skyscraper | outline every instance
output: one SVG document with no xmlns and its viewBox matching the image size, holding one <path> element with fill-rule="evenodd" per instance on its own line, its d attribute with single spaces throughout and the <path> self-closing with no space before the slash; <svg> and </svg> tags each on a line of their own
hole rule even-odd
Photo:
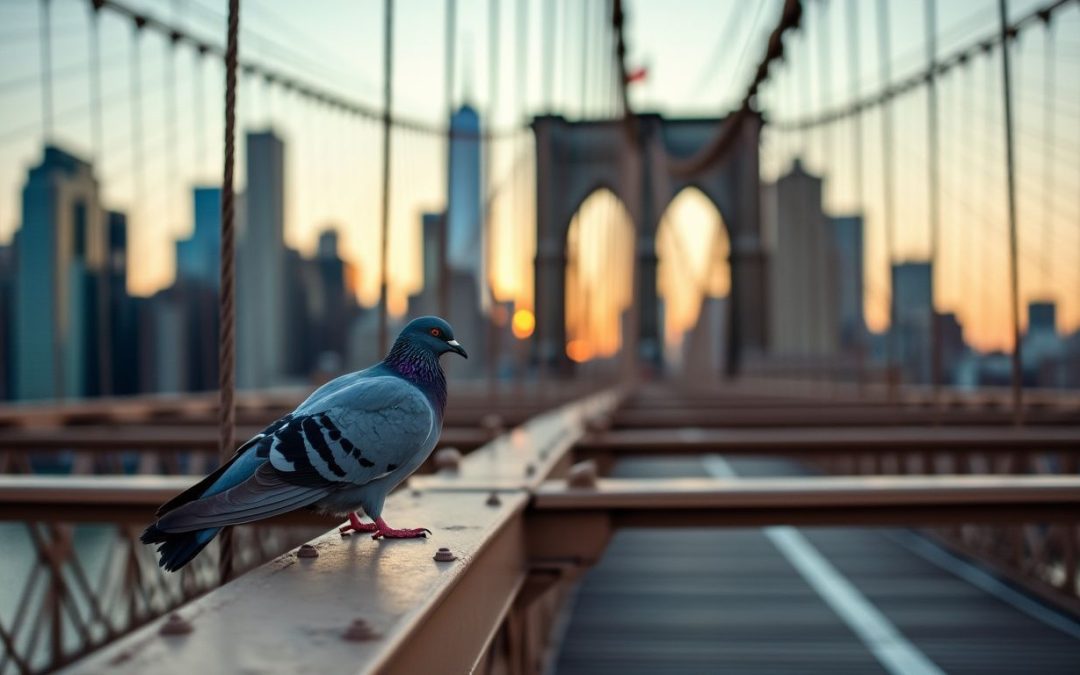
<svg viewBox="0 0 1080 675">
<path fill-rule="evenodd" d="M 933 297 L 933 272 L 931 263 L 923 261 L 911 261 L 892 265 L 892 301 L 890 330 L 893 334 L 895 352 L 907 380 L 917 383 L 929 383 L 931 379 L 932 358 L 931 351 L 931 327 L 934 320 Z"/>
<path fill-rule="evenodd" d="M 14 299 L 15 310 L 14 331 L 15 398 L 24 399 L 75 397 L 97 393 L 100 389 L 99 357 L 101 323 L 108 320 L 100 292 L 103 287 L 109 246 L 106 220 L 99 202 L 97 181 L 88 163 L 56 147 L 47 146 L 41 163 L 31 169 L 22 192 L 22 220 L 19 234 Z"/>
<path fill-rule="evenodd" d="M 106 215 L 108 235 L 108 261 L 107 284 L 110 349 L 111 393 L 115 395 L 130 395 L 139 392 L 139 369 L 136 308 L 133 299 L 128 295 L 126 286 L 128 262 L 127 247 L 127 215 L 117 211 L 108 211 Z"/>
<path fill-rule="evenodd" d="M 837 280 L 840 339 L 842 348 L 849 350 L 857 349 L 864 344 L 866 330 L 863 309 L 863 219 L 861 215 L 831 217 L 834 250 L 836 254 L 836 274 Z"/>
<path fill-rule="evenodd" d="M 481 158 L 480 121 L 477 111 L 469 105 L 464 105 L 451 116 L 450 127 L 452 137 L 450 143 L 448 180 L 449 207 L 447 216 L 448 238 L 448 263 L 453 270 L 471 272 L 479 282 L 483 277 L 483 256 L 481 188 Z"/>
<path fill-rule="evenodd" d="M 800 356 L 824 356 L 836 354 L 839 344 L 839 320 L 836 255 L 833 234 L 829 228 L 829 221 L 822 209 L 822 179 L 806 172 L 797 158 L 790 172 L 764 188 L 763 217 L 767 230 L 772 232 L 774 240 L 770 269 L 770 342 L 773 353 Z"/>
<path fill-rule="evenodd" d="M 413 316 L 427 315 L 439 313 L 439 288 L 442 283 L 441 252 L 443 244 L 444 213 L 426 212 L 421 215 L 422 233 L 422 285 L 420 290 L 409 298 L 409 313 Z"/>
<path fill-rule="evenodd" d="M 286 255 L 284 240 L 284 159 L 285 149 L 283 141 L 271 130 L 250 132 L 246 135 L 246 177 L 244 226 L 238 242 L 238 342 L 237 357 L 239 386 L 247 388 L 259 388 L 279 384 L 284 374 L 286 337 L 285 320 L 286 295 L 285 291 Z"/>
<path fill-rule="evenodd" d="M 219 266 L 220 253 L 221 191 L 220 187 L 195 187 L 193 191 L 193 204 L 194 228 L 189 239 L 178 241 L 176 245 L 178 282 L 195 282 L 214 289 L 218 289 L 220 276 Z"/>
</svg>

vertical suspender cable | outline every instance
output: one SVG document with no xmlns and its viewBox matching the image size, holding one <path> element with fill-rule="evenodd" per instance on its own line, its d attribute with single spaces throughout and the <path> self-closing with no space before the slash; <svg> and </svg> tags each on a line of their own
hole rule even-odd
<svg viewBox="0 0 1080 675">
<path fill-rule="evenodd" d="M 41 66 L 43 140 L 46 145 L 51 141 L 53 133 L 52 80 L 51 67 L 51 0 L 40 0 Z"/>
<path fill-rule="evenodd" d="M 51 143 L 53 133 L 52 102 L 50 22 L 50 0 L 41 0 L 40 9 L 41 44 L 41 69 L 43 140 L 43 145 L 47 146 Z M 58 330 L 54 330 L 52 345 L 54 392 L 55 398 L 63 398 L 65 390 L 65 380 L 63 352 Z M 54 286 L 59 283 L 59 271 L 55 265 L 52 273 Z M 54 315 L 53 320 L 58 322 L 61 317 Z"/>
<path fill-rule="evenodd" d="M 818 36 L 819 44 L 818 64 L 819 68 L 818 86 L 819 90 L 819 102 L 821 113 L 826 114 L 829 109 L 830 97 L 831 53 L 832 45 L 829 39 L 829 0 L 819 0 Z M 822 170 L 823 177 L 825 172 L 825 158 L 834 156 L 831 145 L 833 140 L 832 126 L 835 122 L 828 122 L 821 128 Z"/>
<path fill-rule="evenodd" d="M 225 61 L 224 160 L 221 202 L 219 328 L 219 383 L 220 395 L 219 418 L 219 453 L 222 462 L 227 461 L 233 452 L 235 427 L 235 218 L 234 191 L 235 135 L 238 47 L 239 0 L 229 0 L 229 7 Z M 223 584 L 233 575 L 233 541 L 231 527 L 222 531 L 220 569 L 220 579 Z"/>
<path fill-rule="evenodd" d="M 860 60 L 859 31 L 857 8 L 860 0 L 848 0 L 847 9 L 848 57 L 852 101 L 859 101 L 859 64 Z M 853 137 L 852 142 L 852 160 L 855 200 L 860 204 L 865 215 L 865 200 L 863 170 L 863 113 L 853 115 L 851 120 Z M 865 358 L 866 344 L 865 327 L 859 324 L 857 339 L 857 379 L 860 387 L 864 384 L 865 374 Z M 853 273 L 859 277 L 852 281 L 858 285 L 862 282 L 862 265 L 853 265 Z M 858 302 L 863 303 L 865 298 L 859 297 Z M 861 247 L 857 254 L 863 255 Z"/>
<path fill-rule="evenodd" d="M 178 115 L 179 111 L 176 76 L 176 45 L 180 35 L 174 31 L 166 48 L 167 52 L 163 56 L 163 72 L 165 91 L 162 97 L 164 107 L 163 111 L 167 126 L 164 164 L 165 192 L 163 206 L 164 213 L 171 214 L 176 213 L 173 209 L 176 186 L 179 184 L 179 177 L 177 143 L 179 142 Z M 165 227 L 168 231 L 168 222 Z"/>
<path fill-rule="evenodd" d="M 831 44 L 829 40 L 829 0 L 818 0 L 819 11 L 817 35 L 819 52 L 818 57 L 819 74 L 818 81 L 819 105 L 823 114 L 829 110 L 830 66 L 830 58 Z M 833 122 L 828 122 L 820 129 L 821 167 L 822 178 L 826 178 L 827 172 L 826 161 L 834 156 L 831 146 L 833 138 L 832 128 Z M 822 268 L 823 273 L 815 276 L 822 280 L 827 273 L 831 230 L 830 222 L 825 220 L 826 229 L 819 241 L 820 246 L 814 258 L 815 264 Z M 823 288 L 819 295 L 820 317 L 828 316 L 827 309 L 831 299 Z M 823 206 L 827 201 L 828 192 L 827 188 L 829 181 L 823 180 L 821 197 Z M 821 334 L 823 348 L 828 348 L 828 337 L 832 331 L 823 326 L 828 331 Z M 827 381 L 829 377 L 827 370 L 821 374 Z"/>
<path fill-rule="evenodd" d="M 390 213 L 389 207 L 391 168 L 390 158 L 391 144 L 391 120 L 393 59 L 393 0 L 384 0 L 384 88 L 382 182 L 380 266 L 380 295 L 378 337 L 380 354 L 385 354 L 388 350 L 388 278 L 389 225 Z"/>
<path fill-rule="evenodd" d="M 89 51 L 89 71 L 88 75 L 90 106 L 91 162 L 99 167 L 102 160 L 103 137 L 101 99 L 100 46 L 100 2 L 92 2 L 88 5 Z M 104 274 L 97 292 L 98 309 L 97 348 L 99 394 L 107 396 L 112 394 L 112 374 L 113 368 L 109 337 L 112 328 L 109 298 L 111 293 L 111 274 Z M 105 266 L 110 269 L 112 265 L 111 247 L 106 256 Z"/>
<path fill-rule="evenodd" d="M 1053 223 L 1052 208 L 1054 188 L 1054 161 L 1053 156 L 1055 111 L 1054 102 L 1055 74 L 1054 61 L 1055 51 L 1054 26 L 1047 13 L 1044 29 L 1044 61 L 1043 70 L 1044 100 L 1043 105 L 1044 111 L 1043 128 L 1044 134 L 1042 212 L 1043 217 L 1042 248 L 1043 267 L 1046 271 L 1045 280 L 1048 296 L 1053 288 L 1053 246 L 1052 239 Z"/>
<path fill-rule="evenodd" d="M 205 48 L 201 46 L 192 52 L 193 60 L 192 66 L 193 72 L 193 102 L 192 106 L 193 140 L 192 146 L 194 154 L 193 161 L 193 169 L 196 176 L 200 176 L 200 168 L 205 166 L 207 153 L 206 148 L 204 77 L 204 66 L 203 57 L 205 53 Z"/>
<path fill-rule="evenodd" d="M 589 56 L 589 47 L 592 42 L 588 32 L 589 28 L 590 10 L 591 3 L 587 0 L 583 0 L 579 3 L 582 9 L 581 26 L 581 46 L 582 50 L 581 63 L 580 96 L 579 94 L 580 113 L 580 117 L 584 119 L 587 115 L 586 100 L 588 90 L 589 70 L 590 59 Z"/>
<path fill-rule="evenodd" d="M 497 306 L 494 289 L 492 282 L 493 241 L 492 214 L 494 185 L 493 138 L 489 137 L 482 140 L 484 144 L 486 191 L 484 202 L 483 221 L 482 255 L 484 256 L 483 277 L 480 281 L 489 301 L 488 333 L 490 354 L 488 361 L 488 394 L 493 397 L 496 393 L 501 341 L 500 328 L 496 320 L 501 316 L 501 307 Z M 489 96 L 487 118 L 487 128 L 494 129 L 498 98 L 499 32 L 499 0 L 488 0 L 488 58 L 489 74 L 488 78 Z"/>
<path fill-rule="evenodd" d="M 927 169 L 929 222 L 929 239 L 931 275 L 931 307 L 930 330 L 931 381 L 935 405 L 939 400 L 943 376 L 941 323 L 937 309 L 936 299 L 939 295 L 935 279 L 941 278 L 940 269 L 940 248 L 939 161 L 938 114 L 936 60 L 936 0 L 925 0 L 925 16 L 927 48 L 927 93 L 928 165 Z"/>
<path fill-rule="evenodd" d="M 439 314 L 444 318 L 449 319 L 450 310 L 449 295 L 450 285 L 449 262 L 449 233 L 453 191 L 451 187 L 453 137 L 449 124 L 454 112 L 454 85 L 456 42 L 456 0 L 446 0 L 446 8 L 444 46 L 445 53 L 444 60 L 445 69 L 444 76 L 446 118 L 448 123 L 445 160 L 447 189 L 446 194 L 445 210 L 440 230 L 438 299 Z"/>
<path fill-rule="evenodd" d="M 101 85 L 100 22 L 100 12 L 101 5 L 99 0 L 96 0 L 89 5 L 90 18 L 89 30 L 89 71 L 91 130 L 91 139 L 93 159 L 97 162 L 101 160 L 103 141 Z"/>
<path fill-rule="evenodd" d="M 553 93 L 555 64 L 554 37 L 556 17 L 555 16 L 557 0 L 548 0 L 542 3 L 542 13 L 541 17 L 542 27 L 542 93 L 544 112 L 551 112 L 553 108 Z"/>
<path fill-rule="evenodd" d="M 528 55 L 528 27 L 527 16 L 528 4 L 527 0 L 517 0 L 514 15 L 514 41 L 517 47 L 514 54 L 515 88 L 512 110 L 515 127 L 525 121 L 527 59 Z M 510 142 L 514 159 L 511 194 L 512 222 L 524 222 L 521 218 L 524 209 L 524 193 L 526 189 L 525 172 L 518 168 L 518 159 L 522 151 L 522 134 L 515 134 Z M 516 260 L 521 256 L 520 246 L 521 236 L 519 227 L 511 227 L 507 233 L 507 238 L 512 257 Z M 543 353 L 542 349 L 537 351 L 539 358 L 538 371 L 542 382 L 546 372 L 549 355 Z M 538 264 L 536 273 L 538 277 L 544 273 L 543 265 Z M 538 308 L 534 290 L 533 311 Z M 523 377 L 525 368 L 518 368 L 518 375 Z M 519 303 L 522 292 L 521 283 L 519 279 Z M 538 250 L 542 243 L 538 241 Z"/>
<path fill-rule="evenodd" d="M 1004 120 L 1004 129 L 1006 149 L 1007 207 L 1009 234 L 1010 301 L 1012 316 L 1012 328 L 1014 343 L 1012 358 L 1012 400 L 1015 425 L 1023 424 L 1022 377 L 1022 353 L 1019 316 L 1019 301 L 1017 217 L 1015 186 L 1015 166 L 1013 136 L 1013 114 L 1011 96 L 1011 80 L 1009 50 L 1009 43 L 1011 39 L 1008 19 L 1007 0 L 999 0 L 999 11 L 1001 31 Z"/>
<path fill-rule="evenodd" d="M 896 312 L 892 285 L 893 237 L 893 149 L 891 103 L 891 52 L 887 0 L 879 0 L 877 16 L 878 21 L 879 65 L 883 89 L 887 98 L 881 105 L 882 136 L 881 150 L 883 165 L 883 231 L 886 259 L 886 279 L 888 286 L 889 325 L 886 334 L 886 353 L 888 397 L 891 401 L 895 401 L 898 374 L 895 361 Z"/>
</svg>

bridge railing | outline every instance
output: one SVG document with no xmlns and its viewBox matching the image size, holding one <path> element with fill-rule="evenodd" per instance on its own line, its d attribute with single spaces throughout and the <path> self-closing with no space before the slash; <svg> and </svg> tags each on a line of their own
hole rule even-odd
<svg viewBox="0 0 1080 675">
<path fill-rule="evenodd" d="M 141 672 L 165 667 L 169 670 L 291 668 L 325 671 L 522 673 L 536 672 L 545 658 L 558 611 L 575 578 L 601 555 L 614 529 L 627 526 L 752 526 L 772 524 L 902 525 L 946 528 L 979 526 L 1044 528 L 1075 535 L 1080 521 L 1080 477 L 1073 475 L 912 475 L 718 479 L 622 480 L 603 477 L 601 455 L 641 454 L 627 434 L 647 433 L 611 427 L 619 394 L 610 391 L 564 407 L 504 434 L 436 474 L 412 478 L 408 488 L 391 495 L 387 509 L 401 525 L 431 527 L 434 539 L 375 543 L 365 536 L 342 537 L 334 530 L 199 598 L 173 616 L 163 617 L 76 663 L 78 671 Z M 669 432 L 669 443 L 680 452 L 700 455 L 755 443 L 747 437 L 724 439 L 703 431 Z M 774 438 L 770 447 L 759 442 L 756 451 L 774 455 L 787 442 L 796 447 L 789 456 L 826 458 L 806 440 L 801 456 L 797 441 Z M 1032 448 L 1070 442 L 1066 431 L 1043 430 L 1025 442 Z M 952 439 L 957 448 L 985 441 L 974 436 Z M 1000 441 L 1001 451 L 1026 444 L 1018 437 Z M 958 435 L 945 428 L 943 439 Z M 847 439 L 853 452 L 859 439 Z"/>
<path fill-rule="evenodd" d="M 32 551 L 33 560 L 23 561 L 26 572 L 14 617 L 0 617 L 0 635 L 4 648 L 0 673 L 52 670 L 78 658 L 219 585 L 215 546 L 178 575 L 165 575 L 157 569 L 152 549 L 139 543 L 138 536 L 157 506 L 192 483 L 193 476 L 0 476 L 0 523 L 15 540 L 30 539 L 22 549 Z M 536 484 L 551 473 L 557 461 L 582 434 L 585 417 L 613 408 L 617 393 L 605 392 L 543 414 L 483 447 L 472 464 L 505 463 L 508 456 L 522 461 L 518 480 Z M 306 512 L 280 517 L 259 525 L 238 528 L 236 549 L 241 571 L 248 570 L 311 538 L 327 520 Z M 470 540 L 482 545 L 488 535 L 472 530 L 486 519 L 462 511 L 465 501 L 448 496 L 457 506 L 433 504 L 430 498 L 417 506 L 414 493 L 403 490 L 391 497 L 395 518 L 407 519 L 414 514 L 428 526 L 441 530 L 451 542 L 457 542 L 456 530 L 468 530 L 455 546 L 464 555 Z M 479 494 L 480 511 L 506 518 L 511 513 L 500 505 L 504 499 L 514 502 L 519 512 L 525 501 L 523 494 L 505 494 L 497 484 L 492 495 L 486 490 Z M 445 513 L 465 524 L 447 523 Z M 485 428 L 480 430 L 490 438 L 492 429 Z M 432 505 L 439 516 L 430 518 Z M 517 484 L 506 480 L 507 489 Z"/>
</svg>

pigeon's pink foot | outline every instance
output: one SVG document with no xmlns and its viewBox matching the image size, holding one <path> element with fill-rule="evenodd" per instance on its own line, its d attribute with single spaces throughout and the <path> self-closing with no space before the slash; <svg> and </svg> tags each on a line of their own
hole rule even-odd
<svg viewBox="0 0 1080 675">
<path fill-rule="evenodd" d="M 377 525 L 373 523 L 367 524 L 361 522 L 356 512 L 348 514 L 349 524 L 339 527 L 339 533 L 343 536 L 348 536 L 352 531 L 361 532 L 377 532 L 379 529 Z"/>
<path fill-rule="evenodd" d="M 372 536 L 373 539 L 386 538 L 405 539 L 412 538 L 426 537 L 426 534 L 432 534 L 427 528 L 403 529 L 396 529 L 392 528 L 380 517 L 375 520 L 376 531 Z"/>
</svg>

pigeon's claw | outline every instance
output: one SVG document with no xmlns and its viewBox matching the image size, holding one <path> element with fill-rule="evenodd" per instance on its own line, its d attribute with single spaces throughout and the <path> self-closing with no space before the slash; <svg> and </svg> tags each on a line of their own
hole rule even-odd
<svg viewBox="0 0 1080 675">
<path fill-rule="evenodd" d="M 377 525 L 373 523 L 366 524 L 360 521 L 358 514 L 354 512 L 348 515 L 349 524 L 339 527 L 339 533 L 343 536 L 347 536 L 352 532 L 377 532 L 379 529 Z"/>
<path fill-rule="evenodd" d="M 373 539 L 387 538 L 394 539 L 404 539 L 424 537 L 432 532 L 426 528 L 400 529 L 391 528 L 383 519 L 379 518 L 375 522 L 376 530 L 372 536 Z"/>
</svg>

